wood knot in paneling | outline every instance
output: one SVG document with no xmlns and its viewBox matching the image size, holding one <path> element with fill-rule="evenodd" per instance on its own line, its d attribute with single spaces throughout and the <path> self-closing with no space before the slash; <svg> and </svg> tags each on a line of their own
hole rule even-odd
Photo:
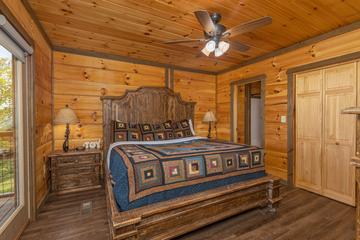
<svg viewBox="0 0 360 240">
<path fill-rule="evenodd" d="M 106 95 L 107 91 L 105 88 L 101 88 L 100 90 L 100 94 L 103 96 Z"/>
</svg>

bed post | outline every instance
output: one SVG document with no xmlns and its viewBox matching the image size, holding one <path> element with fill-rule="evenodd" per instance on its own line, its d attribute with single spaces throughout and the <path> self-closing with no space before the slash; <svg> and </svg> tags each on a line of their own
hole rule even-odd
<svg viewBox="0 0 360 240">
<path fill-rule="evenodd" d="M 280 193 L 280 179 L 273 179 L 268 183 L 267 190 L 267 194 L 268 202 L 267 209 L 270 214 L 275 214 L 278 206 L 279 201 L 281 200 Z"/>
<path fill-rule="evenodd" d="M 101 98 L 102 102 L 103 114 L 103 156 L 105 161 L 106 161 L 108 149 L 110 145 L 111 135 L 111 118 L 112 114 L 111 113 L 112 109 L 111 108 L 111 104 L 112 100 L 108 98 Z"/>
</svg>

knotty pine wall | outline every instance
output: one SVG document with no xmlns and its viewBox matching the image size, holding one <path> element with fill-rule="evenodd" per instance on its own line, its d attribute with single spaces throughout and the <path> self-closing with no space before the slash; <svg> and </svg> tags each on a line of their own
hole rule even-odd
<svg viewBox="0 0 360 240">
<path fill-rule="evenodd" d="M 52 150 L 52 100 L 51 91 L 52 87 L 51 78 L 51 67 L 52 50 L 41 34 L 41 33 L 31 16 L 21 2 L 22 1 L 7 0 L 3 0 L 3 2 L 34 42 L 34 70 L 35 74 L 34 85 L 35 90 L 34 94 L 35 104 L 35 156 L 36 181 L 35 185 L 36 191 L 36 202 L 38 207 L 46 196 L 49 188 L 49 175 L 47 169 L 48 161 L 47 156 Z"/>
<path fill-rule="evenodd" d="M 240 68 L 220 75 L 218 75 L 217 90 L 217 117 L 218 115 L 217 130 L 218 138 L 223 139 L 230 140 L 230 82 L 252 77 L 263 74 L 267 75 L 266 83 L 265 104 L 265 129 L 266 171 L 287 180 L 288 175 L 288 166 L 287 155 L 288 151 L 287 140 L 287 123 L 280 123 L 280 115 L 287 115 L 287 89 L 288 81 L 286 73 L 288 69 L 356 52 L 360 51 L 360 30 L 356 30 L 336 37 L 330 38 L 310 46 L 305 47 Z"/>
<path fill-rule="evenodd" d="M 175 92 L 181 93 L 182 98 L 186 101 L 193 101 L 197 103 L 195 107 L 195 118 L 194 116 L 196 134 L 202 136 L 207 136 L 208 132 L 208 124 L 201 122 L 206 112 L 210 110 L 214 112 L 216 117 L 216 76 L 212 75 L 203 74 L 180 71 L 175 70 L 174 77 L 174 88 Z M 212 132 L 212 137 L 216 138 L 216 130 L 213 125 Z"/>
<path fill-rule="evenodd" d="M 74 110 L 80 120 L 80 124 L 71 126 L 70 148 L 82 145 L 85 141 L 91 141 L 102 138 L 102 108 L 100 98 L 103 95 L 122 95 L 128 89 L 136 89 L 142 86 L 165 86 L 165 68 L 131 63 L 69 53 L 55 51 L 53 54 L 53 85 L 54 113 L 67 104 Z M 180 93 L 185 101 L 197 101 L 195 116 L 195 121 L 196 131 L 203 136 L 207 136 L 207 125 L 202 123 L 202 118 L 205 112 L 209 109 L 216 111 L 215 93 L 216 89 L 216 76 L 180 71 L 175 70 L 174 75 L 174 90 Z M 64 126 L 54 126 L 54 146 L 55 150 L 61 150 L 64 136 Z"/>
</svg>

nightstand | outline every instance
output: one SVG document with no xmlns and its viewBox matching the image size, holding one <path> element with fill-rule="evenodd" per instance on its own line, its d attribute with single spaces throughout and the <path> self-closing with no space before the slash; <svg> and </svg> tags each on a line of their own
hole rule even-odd
<svg viewBox="0 0 360 240">
<path fill-rule="evenodd" d="M 55 152 L 49 155 L 50 162 L 51 180 L 51 190 L 58 194 L 79 191 L 87 190 L 101 187 L 102 157 L 102 150 L 87 150 L 83 151 Z"/>
</svg>

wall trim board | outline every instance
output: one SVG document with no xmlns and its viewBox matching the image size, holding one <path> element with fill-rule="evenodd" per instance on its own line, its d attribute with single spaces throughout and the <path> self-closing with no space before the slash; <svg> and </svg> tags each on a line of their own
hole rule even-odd
<svg viewBox="0 0 360 240">
<path fill-rule="evenodd" d="M 39 29 L 42 36 L 50 47 L 51 48 L 53 48 L 51 42 L 42 25 L 38 19 L 36 15 L 28 1 L 29 0 L 21 0 L 22 3 L 29 14 L 33 20 L 37 27 Z"/>
<path fill-rule="evenodd" d="M 261 89 L 262 103 L 264 107 L 265 105 L 265 82 L 267 78 L 267 74 L 261 74 L 263 75 L 258 75 L 253 77 L 237 80 L 231 82 L 230 85 L 230 131 L 231 141 L 234 141 L 235 134 L 234 123 L 234 94 L 235 86 L 237 86 L 241 84 L 246 84 L 260 81 L 261 83 Z M 265 146 L 265 139 L 264 137 L 262 145 Z M 263 121 L 264 127 L 265 125 L 265 118 L 264 116 Z"/>
<path fill-rule="evenodd" d="M 360 29 L 360 21 L 356 21 L 352 23 L 335 29 L 308 39 L 294 44 L 290 46 L 282 48 L 266 54 L 253 58 L 238 65 L 230 67 L 226 69 L 217 72 L 217 74 L 223 74 L 246 66 L 251 65 L 264 60 L 284 54 L 301 48 L 304 47 L 314 44 L 327 39 L 341 35 L 355 30 Z"/>
<path fill-rule="evenodd" d="M 295 74 L 306 71 L 313 70 L 320 68 L 329 66 L 348 62 L 353 61 L 360 59 L 360 52 L 353 53 L 320 61 L 288 69 L 287 73 L 288 85 L 288 90 L 287 88 L 288 94 L 287 120 L 288 126 L 287 124 L 287 129 L 288 143 L 287 141 L 288 149 L 288 183 L 291 187 L 294 183 L 294 176 L 293 174 L 295 169 L 294 160 L 294 155 L 295 141 L 294 137 L 295 131 L 295 99 L 294 95 L 295 81 Z"/>
<path fill-rule="evenodd" d="M 172 67 L 170 68 L 169 77 L 169 88 L 173 90 L 174 90 L 174 67 Z"/>
<path fill-rule="evenodd" d="M 217 92 L 218 86 L 218 75 L 216 75 L 215 78 L 215 115 L 216 113 L 215 117 L 217 115 L 218 111 L 217 112 L 218 100 L 218 96 Z M 215 131 L 215 135 L 216 139 L 218 138 L 217 127 L 216 123 L 218 122 L 216 120 L 214 124 Z"/>
<path fill-rule="evenodd" d="M 56 115 L 55 116 L 54 98 L 55 95 L 54 88 L 54 53 L 53 51 L 51 54 L 51 100 L 52 104 L 51 107 L 51 111 L 52 117 L 51 115 L 52 133 L 51 131 L 52 137 L 52 151 L 56 150 L 55 149 L 55 141 L 54 124 L 54 118 Z"/>
<path fill-rule="evenodd" d="M 29 132 L 33 135 L 29 137 L 30 141 L 29 145 L 30 154 L 29 152 L 30 157 L 29 166 L 29 183 L 31 183 L 29 187 L 29 203 L 30 213 L 29 220 L 34 222 L 37 218 L 38 211 L 36 201 L 36 143 L 36 128 L 35 130 L 36 122 L 36 104 L 35 99 L 36 95 L 35 90 L 35 78 L 36 74 L 35 61 L 35 56 L 36 52 L 35 52 L 27 58 L 27 63 L 29 68 L 24 72 L 29 75 L 27 81 L 28 79 L 28 85 L 30 89 L 29 97 L 28 101 L 30 114 L 28 121 L 30 128 Z"/>
<path fill-rule="evenodd" d="M 179 66 L 175 65 L 165 64 L 157 62 L 145 60 L 142 60 L 130 57 L 112 54 L 98 52 L 94 51 L 90 51 L 70 48 L 57 46 L 53 46 L 53 51 L 57 51 L 62 52 L 75 54 L 87 56 L 107 59 L 120 61 L 138 64 L 153 66 L 157 67 L 172 68 L 177 70 L 203 74 L 212 75 L 217 75 L 217 73 L 216 72 L 203 70 L 184 67 Z"/>
<path fill-rule="evenodd" d="M 165 67 L 165 87 L 169 88 L 170 87 L 169 84 L 170 86 L 169 81 L 169 68 L 167 67 Z"/>
</svg>

